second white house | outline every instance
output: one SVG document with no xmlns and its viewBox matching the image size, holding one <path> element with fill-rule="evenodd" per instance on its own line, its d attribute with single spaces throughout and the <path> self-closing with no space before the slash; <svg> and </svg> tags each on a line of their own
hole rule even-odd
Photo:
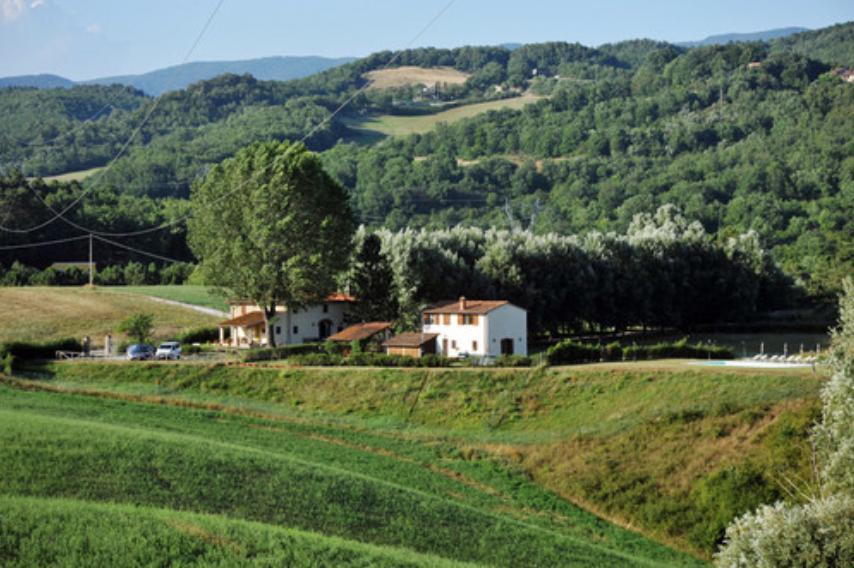
<svg viewBox="0 0 854 568">
<path fill-rule="evenodd" d="M 436 334 L 436 350 L 438 354 L 450 357 L 470 356 L 493 357 L 504 355 L 527 355 L 527 311 L 504 300 L 469 300 L 462 297 L 457 300 L 440 302 L 427 307 L 423 312 L 423 333 L 428 334 Z"/>
</svg>

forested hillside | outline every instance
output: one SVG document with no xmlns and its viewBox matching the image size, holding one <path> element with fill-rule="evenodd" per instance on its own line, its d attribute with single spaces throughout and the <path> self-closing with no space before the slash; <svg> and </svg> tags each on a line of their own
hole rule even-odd
<svg viewBox="0 0 854 568">
<path fill-rule="evenodd" d="M 113 166 L 83 182 L 92 192 L 69 215 L 80 225 L 108 231 L 128 231 L 181 217 L 191 184 L 215 164 L 255 140 L 305 138 L 309 148 L 322 152 L 327 169 L 349 189 L 361 221 L 372 226 L 441 228 L 459 224 L 573 234 L 596 231 L 625 233 L 636 214 L 653 212 L 670 202 L 722 243 L 728 238 L 753 230 L 785 270 L 816 293 L 836 289 L 841 276 L 852 271 L 854 244 L 854 87 L 833 74 L 836 67 L 851 63 L 853 23 L 771 41 L 687 49 L 649 40 L 635 40 L 591 48 L 569 43 L 527 44 L 511 51 L 500 46 L 382 52 L 304 79 L 284 82 L 260 81 L 248 76 L 225 75 L 155 99 L 129 88 L 92 86 L 50 90 L 6 89 L 0 92 L 0 161 L 7 172 L 20 167 L 24 175 L 49 175 L 107 165 L 129 139 L 133 140 Z M 540 94 L 540 100 L 519 110 L 492 111 L 445 125 L 425 134 L 367 140 L 349 126 L 367 117 L 434 113 L 451 107 L 524 94 Z M 35 189 L 55 206 L 70 203 L 81 187 L 74 185 L 41 185 L 10 173 L 3 180 L 4 225 L 51 218 L 31 192 Z M 366 72 L 392 66 L 451 67 L 468 77 L 459 85 L 413 85 L 356 92 L 367 83 Z M 133 245 L 190 260 L 180 228 L 134 240 Z M 30 237 L 55 238 L 81 234 L 59 221 Z M 4 243 L 26 242 L 25 238 L 2 236 Z M 130 133 L 151 114 L 133 139 Z M 332 113 L 352 97 L 342 113 Z"/>
</svg>

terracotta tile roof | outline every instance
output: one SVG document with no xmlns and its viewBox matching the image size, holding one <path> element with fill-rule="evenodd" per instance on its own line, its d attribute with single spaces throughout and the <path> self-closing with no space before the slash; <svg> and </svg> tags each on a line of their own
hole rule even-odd
<svg viewBox="0 0 854 568">
<path fill-rule="evenodd" d="M 355 303 L 357 299 L 353 296 L 342 292 L 336 292 L 328 295 L 323 301 L 326 302 L 344 302 Z M 236 305 L 240 306 L 245 305 L 249 305 L 256 306 L 255 302 L 251 300 L 235 298 L 233 299 L 228 299 L 227 302 L 230 305 Z"/>
<path fill-rule="evenodd" d="M 220 327 L 228 327 L 232 326 L 239 327 L 253 327 L 264 323 L 264 314 L 260 311 L 254 311 L 243 315 L 224 321 L 219 324 Z"/>
<path fill-rule="evenodd" d="M 436 333 L 407 332 L 395 336 L 383 343 L 384 346 L 391 347 L 419 347 L 435 339 L 440 334 Z"/>
<path fill-rule="evenodd" d="M 391 328 L 391 322 L 368 322 L 353 325 L 329 337 L 328 340 L 332 341 L 343 342 L 360 341 L 371 337 L 386 330 Z"/>
<path fill-rule="evenodd" d="M 510 303 L 505 300 L 471 300 L 465 299 L 465 309 L 461 308 L 461 300 L 446 300 L 435 303 L 427 307 L 423 312 L 427 314 L 485 314 L 499 307 Z"/>
</svg>

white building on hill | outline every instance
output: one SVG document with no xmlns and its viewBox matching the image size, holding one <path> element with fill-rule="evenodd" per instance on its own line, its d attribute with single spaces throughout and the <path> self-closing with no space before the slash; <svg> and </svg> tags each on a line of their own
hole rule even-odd
<svg viewBox="0 0 854 568">
<path fill-rule="evenodd" d="M 284 306 L 277 309 L 277 313 L 272 322 L 276 345 L 296 344 L 323 340 L 345 328 L 346 308 L 355 301 L 351 296 L 340 293 L 327 296 L 324 302 L 311 305 L 301 310 L 291 310 Z M 221 343 L 237 347 L 263 346 L 267 343 L 262 310 L 251 301 L 231 301 L 229 305 L 229 319 L 219 324 Z M 230 329 L 230 340 L 225 339 L 225 329 Z"/>
<path fill-rule="evenodd" d="M 458 300 L 446 301 L 433 304 L 423 311 L 423 333 L 428 334 L 437 334 L 436 345 L 437 353 L 449 357 L 471 356 L 492 357 L 503 355 L 527 355 L 527 311 L 506 301 L 484 300 L 469 300 L 462 297 Z"/>
</svg>

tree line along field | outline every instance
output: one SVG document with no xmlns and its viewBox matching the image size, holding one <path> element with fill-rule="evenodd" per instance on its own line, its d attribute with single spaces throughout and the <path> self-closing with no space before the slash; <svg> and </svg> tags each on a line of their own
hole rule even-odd
<svg viewBox="0 0 854 568">
<path fill-rule="evenodd" d="M 38 517 L 44 507 L 77 508 L 85 515 L 109 501 L 115 516 L 130 516 L 121 503 L 146 507 L 131 523 L 182 526 L 181 514 L 198 513 L 240 519 L 347 540 L 339 545 L 351 553 L 354 541 L 457 561 L 509 565 L 690 565 L 709 557 L 728 522 L 738 514 L 782 495 L 778 475 L 809 475 L 808 429 L 817 411 L 818 378 L 809 371 L 731 371 L 659 362 L 513 371 L 465 369 L 454 370 L 246 368 L 192 364 L 50 364 L 4 380 L 0 416 L 0 494 L 11 497 L 16 515 Z M 221 517 L 206 517 L 188 534 L 213 545 L 240 529 L 224 526 Z M 253 550 L 256 545 L 236 537 L 235 550 Z"/>
</svg>

